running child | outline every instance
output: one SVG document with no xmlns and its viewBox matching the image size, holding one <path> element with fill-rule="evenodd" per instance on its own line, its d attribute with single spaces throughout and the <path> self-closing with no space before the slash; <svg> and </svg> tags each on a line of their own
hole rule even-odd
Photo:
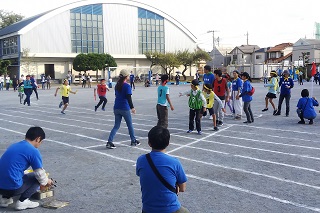
<svg viewBox="0 0 320 213">
<path fill-rule="evenodd" d="M 169 87 L 166 85 L 168 81 L 169 77 L 167 74 L 165 74 L 161 76 L 161 84 L 158 88 L 157 90 L 158 94 L 158 99 L 156 108 L 158 120 L 157 126 L 160 126 L 167 129 L 168 127 L 168 103 L 170 107 L 173 112 L 174 108 L 171 102 L 169 94 Z"/>
<path fill-rule="evenodd" d="M 189 96 L 189 100 L 188 102 L 190 110 L 189 113 L 189 129 L 186 133 L 191 133 L 194 129 L 194 119 L 196 124 L 196 129 L 199 135 L 202 135 L 201 128 L 200 111 L 203 110 L 203 112 L 206 111 L 206 101 L 201 90 L 198 88 L 199 84 L 198 80 L 193 80 L 191 83 L 191 90 L 189 90 L 183 93 L 180 93 L 179 96 L 183 96 L 184 95 Z"/>
<path fill-rule="evenodd" d="M 102 103 L 102 108 L 101 108 L 104 112 L 105 110 L 105 106 L 107 102 L 106 94 L 107 90 L 108 92 L 109 90 L 106 85 L 106 81 L 105 79 L 101 79 L 100 82 L 101 83 L 97 85 L 97 88 L 94 88 L 94 98 L 96 102 L 96 94 L 98 94 L 100 100 L 98 104 L 95 107 L 95 111 L 97 111 L 97 110 Z"/>
<path fill-rule="evenodd" d="M 64 106 L 61 112 L 63 114 L 65 114 L 64 110 L 68 107 L 69 103 L 69 93 L 75 94 L 77 93 L 77 89 L 75 92 L 72 91 L 68 81 L 67 79 L 64 79 L 63 84 L 59 87 L 57 88 L 54 96 L 57 96 L 57 93 L 60 88 L 61 90 L 61 92 L 62 100 L 59 105 L 59 108 L 61 108 L 63 104 Z"/>
<path fill-rule="evenodd" d="M 267 94 L 265 98 L 265 109 L 261 110 L 264 112 L 264 111 L 268 111 L 268 100 L 272 106 L 274 111 L 273 110 L 273 114 L 274 116 L 277 112 L 277 110 L 274 103 L 273 104 L 273 99 L 275 99 L 277 98 L 276 95 L 278 87 L 278 82 L 276 70 L 275 72 L 274 70 L 270 72 L 271 79 L 270 79 L 269 83 L 264 85 L 264 87 L 268 87 L 269 89 Z"/>
<path fill-rule="evenodd" d="M 213 120 L 214 131 L 218 131 L 219 130 L 217 126 L 216 117 L 216 112 L 217 112 L 221 109 L 222 109 L 224 113 L 226 111 L 223 107 L 222 101 L 220 99 L 212 90 L 212 85 L 210 84 L 205 84 L 203 87 L 203 94 L 206 100 L 206 108 L 208 109 L 209 113 Z M 200 117 L 205 116 L 206 116 L 207 111 L 203 111 L 205 112 L 200 112 Z"/>
</svg>

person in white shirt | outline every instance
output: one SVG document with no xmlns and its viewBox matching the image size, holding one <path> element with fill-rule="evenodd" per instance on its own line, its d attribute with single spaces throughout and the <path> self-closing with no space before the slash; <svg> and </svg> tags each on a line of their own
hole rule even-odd
<svg viewBox="0 0 320 213">
<path fill-rule="evenodd" d="M 4 76 L 2 75 L 0 75 L 0 90 L 3 90 L 4 84 Z"/>
<path fill-rule="evenodd" d="M 6 80 L 6 90 L 9 91 L 10 83 L 10 77 L 11 76 L 7 75 Z"/>
</svg>

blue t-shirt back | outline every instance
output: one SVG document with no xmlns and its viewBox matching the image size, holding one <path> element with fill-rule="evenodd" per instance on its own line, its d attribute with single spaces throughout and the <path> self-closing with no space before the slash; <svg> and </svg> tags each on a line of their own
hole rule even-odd
<svg viewBox="0 0 320 213">
<path fill-rule="evenodd" d="M 165 85 L 165 86 L 160 85 L 157 90 L 158 90 L 158 101 L 157 103 L 163 106 L 167 106 L 167 101 L 166 96 L 169 92 L 169 90 L 168 86 Z"/>
<path fill-rule="evenodd" d="M 210 72 L 211 73 L 204 74 L 203 77 L 203 83 L 205 84 L 209 84 L 213 85 L 213 83 L 215 79 L 214 74 Z"/>
<path fill-rule="evenodd" d="M 314 107 L 315 106 L 319 106 L 319 105 L 318 101 L 308 97 L 303 97 L 305 98 L 300 98 L 297 105 L 298 108 L 303 110 L 303 117 L 307 119 L 312 119 L 316 118 L 317 115 L 315 110 Z"/>
<path fill-rule="evenodd" d="M 129 84 L 125 82 L 122 87 L 122 89 L 123 90 L 119 91 L 115 89 L 115 96 L 114 109 L 126 110 L 130 110 L 130 107 L 128 102 L 127 97 L 128 94 L 132 95 L 132 93 L 131 88 Z"/>
<path fill-rule="evenodd" d="M 247 92 L 250 92 L 252 89 L 252 87 L 249 80 L 245 80 L 247 81 L 244 81 L 242 90 L 242 94 L 243 92 L 244 94 L 242 97 L 243 102 L 248 102 L 252 101 L 252 96 L 248 95 Z"/>
<path fill-rule="evenodd" d="M 24 171 L 30 167 L 34 170 L 44 167 L 42 165 L 42 158 L 39 150 L 27 141 L 23 139 L 23 141 L 13 144 L 5 151 L 0 160 L 0 189 L 10 190 L 14 190 L 19 188 L 23 185 L 23 181 Z"/>
<path fill-rule="evenodd" d="M 133 82 L 134 80 L 134 76 L 135 78 L 134 74 L 130 74 L 130 82 Z"/>
<path fill-rule="evenodd" d="M 171 213 L 176 211 L 180 209 L 181 205 L 176 194 L 166 188 L 154 173 L 147 160 L 145 155 L 143 155 L 138 158 L 136 166 L 136 173 L 140 178 L 140 182 L 142 194 L 143 211 L 147 213 L 159 212 L 164 213 Z M 153 161 L 159 172 L 163 177 L 170 185 L 175 186 L 176 183 L 181 184 L 186 182 L 187 178 L 181 164 L 179 160 L 168 155 L 162 152 L 151 151 L 150 155 Z"/>
</svg>

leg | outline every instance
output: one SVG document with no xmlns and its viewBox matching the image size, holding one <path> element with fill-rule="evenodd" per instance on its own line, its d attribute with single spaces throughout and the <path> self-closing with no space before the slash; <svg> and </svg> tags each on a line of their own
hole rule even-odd
<svg viewBox="0 0 320 213">
<path fill-rule="evenodd" d="M 115 123 L 113 128 L 110 133 L 108 140 L 108 142 L 112 142 L 116 133 L 120 127 L 121 121 L 122 120 L 122 116 L 119 112 L 119 110 L 115 109 L 114 111 L 115 119 Z"/>
<path fill-rule="evenodd" d="M 268 99 L 270 98 L 266 97 L 265 98 L 265 109 L 268 109 Z"/>
<path fill-rule="evenodd" d="M 101 98 L 104 96 L 99 96 L 100 101 L 99 102 L 96 106 L 96 108 L 100 108 L 98 107 L 103 103 L 103 99 Z"/>
<path fill-rule="evenodd" d="M 107 103 L 107 98 L 103 96 L 103 100 L 102 109 L 104 110 Z"/>
<path fill-rule="evenodd" d="M 158 104 L 157 105 L 156 107 L 157 111 L 158 121 L 157 126 L 162 126 L 164 128 L 168 128 L 168 110 L 166 106 L 162 106 Z"/>
<path fill-rule="evenodd" d="M 195 118 L 196 128 L 198 132 L 201 132 L 201 127 L 200 114 L 200 110 L 201 110 L 203 109 L 198 109 L 196 110 L 195 111 Z"/>
<path fill-rule="evenodd" d="M 280 115 L 281 113 L 281 108 L 283 101 L 285 97 L 285 95 L 280 94 L 278 105 L 278 108 L 277 115 Z"/>
<path fill-rule="evenodd" d="M 193 131 L 194 129 L 194 123 L 195 111 L 191 109 L 190 108 L 189 115 L 189 130 Z"/>
<path fill-rule="evenodd" d="M 253 114 L 251 108 L 251 102 L 247 102 L 249 103 L 248 109 L 250 117 L 250 121 L 253 122 L 254 122 L 254 119 Z"/>
<path fill-rule="evenodd" d="M 133 87 L 135 90 L 135 83 L 133 81 Z"/>
<path fill-rule="evenodd" d="M 271 98 L 270 97 L 269 101 L 272 106 L 275 111 L 276 109 L 274 102 L 273 104 L 273 99 Z"/>
<path fill-rule="evenodd" d="M 36 95 L 37 101 L 39 99 L 38 96 L 37 88 L 35 86 L 33 89 Z"/>
<path fill-rule="evenodd" d="M 289 116 L 290 106 L 290 102 L 291 94 L 289 94 L 285 96 L 286 106 L 286 116 Z"/>
<path fill-rule="evenodd" d="M 123 116 L 128 128 L 129 133 L 131 140 L 131 142 L 135 142 L 136 140 L 134 132 L 134 130 L 132 122 L 131 111 L 129 110 L 122 110 Z"/>
<path fill-rule="evenodd" d="M 246 115 L 247 121 L 248 122 L 250 123 L 251 121 L 251 117 L 249 112 L 249 108 L 250 102 L 244 102 L 243 109 Z"/>
</svg>

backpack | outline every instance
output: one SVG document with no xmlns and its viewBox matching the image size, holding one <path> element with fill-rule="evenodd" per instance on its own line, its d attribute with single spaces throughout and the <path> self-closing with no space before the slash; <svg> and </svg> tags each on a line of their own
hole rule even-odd
<svg viewBox="0 0 320 213">
<path fill-rule="evenodd" d="M 251 92 L 250 90 L 248 93 L 248 95 L 251 96 L 254 94 L 255 90 L 256 89 L 252 86 Z"/>
</svg>

